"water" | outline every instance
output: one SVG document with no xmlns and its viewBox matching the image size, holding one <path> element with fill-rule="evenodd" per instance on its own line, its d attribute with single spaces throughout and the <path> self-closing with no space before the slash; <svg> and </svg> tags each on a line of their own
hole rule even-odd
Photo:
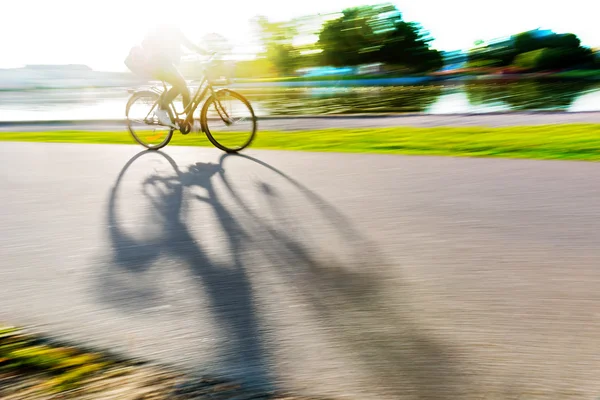
<svg viewBox="0 0 600 400">
<path fill-rule="evenodd" d="M 342 82 L 336 82 L 330 87 L 297 88 L 267 87 L 263 88 L 233 87 L 249 97 L 258 116 L 277 115 L 295 116 L 299 115 L 398 113 L 415 112 L 431 114 L 472 113 L 543 110 L 572 112 L 589 111 L 600 111 L 600 82 L 554 82 L 520 81 L 496 83 L 468 83 L 445 85 L 438 84 L 370 87 L 344 87 Z M 130 94 L 126 88 L 105 89 L 62 89 L 0 92 L 0 121 L 31 120 L 75 120 L 98 119 L 122 119 L 125 115 L 125 105 Z"/>
</svg>

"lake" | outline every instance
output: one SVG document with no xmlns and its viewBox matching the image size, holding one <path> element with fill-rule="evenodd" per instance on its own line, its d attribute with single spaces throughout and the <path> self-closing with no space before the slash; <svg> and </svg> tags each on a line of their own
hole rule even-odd
<svg viewBox="0 0 600 400">
<path fill-rule="evenodd" d="M 248 87 L 241 85 L 232 87 L 246 95 L 251 101 L 258 116 L 279 116 L 342 114 L 411 113 L 443 114 L 462 113 L 479 113 L 517 111 L 563 111 L 567 112 L 600 111 L 600 82 L 564 82 L 532 81 L 484 82 L 432 84 L 420 84 L 396 86 L 354 87 L 345 86 L 342 80 L 325 87 Z M 109 88 L 105 89 L 60 89 L 17 91 L 0 91 L 0 121 L 31 120 L 74 120 L 97 119 L 122 119 L 129 94 L 127 88 Z"/>
</svg>

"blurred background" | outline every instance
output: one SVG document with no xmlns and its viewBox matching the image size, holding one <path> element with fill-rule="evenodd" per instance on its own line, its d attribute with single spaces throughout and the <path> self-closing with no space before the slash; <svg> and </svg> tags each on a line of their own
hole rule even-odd
<svg viewBox="0 0 600 400">
<path fill-rule="evenodd" d="M 128 90 L 147 83 L 129 72 L 123 62 L 131 47 L 139 43 L 146 32 L 159 22 L 176 22 L 190 39 L 222 56 L 211 72 L 211 77 L 249 96 L 259 116 L 413 112 L 437 114 L 546 110 L 572 112 L 600 110 L 600 31 L 597 27 L 598 4 L 585 0 L 566 2 L 507 1 L 482 4 L 476 1 L 407 0 L 383 3 L 351 0 L 306 1 L 280 5 L 266 0 L 205 2 L 191 1 L 127 1 L 81 2 L 62 0 L 36 4 L 34 10 L 24 2 L 10 1 L 5 7 L 7 18 L 0 27 L 3 40 L 0 46 L 0 121 L 30 120 L 123 119 Z M 190 56 L 179 66 L 191 85 L 200 77 L 199 59 Z"/>
<path fill-rule="evenodd" d="M 260 387 L 341 399 L 592 399 L 600 394 L 600 186 L 593 184 L 600 164 L 588 162 L 533 162 L 528 159 L 600 161 L 600 0 L 506 0 L 497 2 L 470 0 L 308 0 L 287 2 L 270 0 L 33 0 L 1 0 L 0 49 L 0 182 L 0 261 L 0 399 L 5 388 L 30 391 L 3 368 L 29 358 L 50 369 L 36 353 L 2 344 L 2 322 L 41 327 L 56 335 L 205 375 L 239 379 Z M 63 145 L 56 143 L 134 143 L 122 124 L 131 90 L 153 83 L 129 73 L 124 60 L 154 26 L 167 22 L 178 24 L 189 40 L 220 54 L 208 74 L 217 85 L 227 85 L 247 96 L 259 117 L 276 116 L 420 113 L 414 118 L 346 118 L 260 120 L 258 138 L 247 155 L 222 154 L 197 135 L 178 135 L 166 152 L 144 151 L 142 146 Z M 210 121 L 210 139 L 226 145 L 256 132 L 248 113 L 234 129 L 215 118 Z M 192 88 L 201 78 L 203 58 L 189 54 L 179 66 Z M 167 144 L 172 130 L 143 128 L 149 142 Z M 55 120 L 115 120 L 119 123 L 23 123 Z M 498 113 L 511 115 L 432 118 L 431 114 Z M 430 155 L 451 157 L 394 157 L 390 154 Z M 127 398 L 155 398 L 145 391 Z M 559 112 L 531 116 L 531 110 Z M 130 379 L 119 374 L 115 385 Z M 89 398 L 74 390 L 72 398 Z"/>
</svg>

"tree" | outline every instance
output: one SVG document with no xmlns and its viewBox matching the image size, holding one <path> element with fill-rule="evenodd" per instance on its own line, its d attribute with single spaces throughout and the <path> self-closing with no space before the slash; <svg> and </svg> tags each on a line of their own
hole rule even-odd
<svg viewBox="0 0 600 400">
<path fill-rule="evenodd" d="M 593 61 L 593 55 L 591 50 L 581 46 L 579 38 L 572 33 L 558 34 L 548 30 L 540 30 L 536 29 L 514 35 L 506 41 L 483 47 L 472 49 L 469 53 L 469 65 L 483 64 L 485 60 L 490 66 L 507 66 L 512 65 L 531 70 L 541 70 L 558 69 L 592 65 Z"/>
<path fill-rule="evenodd" d="M 523 63 L 523 59 L 527 59 L 528 69 L 535 70 L 549 70 L 591 65 L 593 62 L 593 54 L 591 50 L 581 46 L 581 42 L 577 36 L 571 33 L 563 34 L 557 34 L 552 32 L 541 35 L 536 35 L 537 31 L 530 31 L 519 34 L 514 37 L 515 48 L 521 54 L 515 59 L 515 63 Z"/>
<path fill-rule="evenodd" d="M 523 32 L 514 36 L 513 35 L 514 46 L 518 54 L 545 48 L 560 49 L 576 49 L 580 48 L 581 43 L 578 37 L 571 33 L 559 34 L 549 31 L 532 30 L 532 31 Z"/>
<path fill-rule="evenodd" d="M 320 33 L 318 44 L 322 51 L 323 63 L 335 66 L 351 66 L 363 64 L 380 62 L 410 66 L 415 70 L 422 71 L 440 68 L 443 64 L 441 54 L 435 50 L 430 49 L 429 44 L 431 40 L 418 24 L 404 22 L 399 10 L 392 4 L 385 3 L 380 5 L 356 7 L 345 9 L 340 17 L 326 23 Z"/>
<path fill-rule="evenodd" d="M 265 58 L 256 58 L 258 59 L 250 60 L 240 61 L 236 63 L 235 68 L 235 76 L 238 78 L 245 78 L 268 77 L 273 77 L 277 76 L 277 72 L 274 66 L 270 61 Z"/>
<path fill-rule="evenodd" d="M 443 59 L 440 52 L 429 48 L 429 43 L 432 39 L 423 35 L 423 30 L 418 23 L 395 22 L 395 28 L 389 35 L 380 51 L 381 55 L 381 61 L 391 64 L 396 64 L 412 66 L 417 71 L 427 71 L 440 69 L 443 65 Z"/>
<path fill-rule="evenodd" d="M 485 48 L 473 49 L 468 53 L 468 61 L 467 63 L 468 67 L 484 66 L 493 67 L 503 67 L 511 65 L 517 55 L 517 54 L 512 47 L 495 48 L 486 46 Z"/>
<path fill-rule="evenodd" d="M 467 65 L 470 67 L 484 66 L 491 67 L 502 67 L 511 65 L 516 57 L 519 53 L 516 51 L 513 39 L 508 39 L 503 41 L 498 41 L 492 44 L 488 44 L 484 46 L 480 45 L 470 50 L 468 54 L 468 60 Z"/>
<path fill-rule="evenodd" d="M 513 64 L 517 67 L 527 70 L 531 70 L 537 68 L 543 53 L 545 49 L 536 49 L 538 50 L 533 50 L 519 54 L 515 59 Z"/>
<path fill-rule="evenodd" d="M 264 49 L 261 55 L 270 61 L 275 67 L 280 74 L 286 75 L 294 72 L 297 65 L 297 58 L 299 54 L 292 44 L 292 42 L 297 32 L 292 23 L 280 22 L 270 22 L 265 16 L 258 16 L 252 21 L 255 26 Z"/>
</svg>

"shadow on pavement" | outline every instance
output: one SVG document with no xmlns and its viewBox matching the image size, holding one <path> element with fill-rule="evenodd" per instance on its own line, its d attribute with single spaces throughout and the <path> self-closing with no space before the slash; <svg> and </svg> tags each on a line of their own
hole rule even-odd
<svg viewBox="0 0 600 400">
<path fill-rule="evenodd" d="M 463 398 L 468 390 L 466 376 L 459 369 L 450 344 L 437 341 L 418 320 L 418 312 L 402 294 L 407 287 L 403 282 L 387 282 L 385 271 L 389 267 L 377 247 L 353 227 L 352 223 L 331 204 L 311 190 L 276 168 L 252 157 L 241 155 L 249 163 L 258 164 L 283 178 L 308 200 L 319 211 L 321 219 L 336 227 L 337 232 L 345 243 L 346 263 L 340 262 L 339 257 L 325 257 L 325 261 L 301 243 L 308 233 L 297 230 L 289 223 L 281 223 L 294 211 L 279 199 L 277 188 L 270 186 L 263 193 L 271 213 L 278 216 L 279 223 L 274 226 L 266 223 L 245 204 L 225 175 L 224 168 L 220 171 L 231 195 L 239 206 L 256 224 L 254 231 L 267 232 L 271 247 L 270 252 L 281 271 L 282 276 L 294 281 L 293 285 L 308 288 L 303 292 L 305 301 L 320 315 L 320 319 L 333 328 L 338 340 L 348 353 L 357 356 L 372 375 L 372 382 L 380 386 L 372 391 L 388 395 L 392 398 L 438 399 Z M 390 298 L 395 298 L 394 305 L 389 302 Z M 276 260 L 287 260 L 283 264 Z"/>
<path fill-rule="evenodd" d="M 408 284 L 388 277 L 391 266 L 386 264 L 385 256 L 356 229 L 349 220 L 323 198 L 280 170 L 252 157 L 236 155 L 223 155 L 217 164 L 195 163 L 182 172 L 172 158 L 160 152 L 173 170 L 168 174 L 150 174 L 142 179 L 143 193 L 152 206 L 154 217 L 147 230 L 157 225 L 161 233 L 153 237 L 132 238 L 116 213 L 117 192 L 127 171 L 136 160 L 148 152 L 141 152 L 128 162 L 115 182 L 108 204 L 107 216 L 114 255 L 113 265 L 135 275 L 134 284 L 124 284 L 109 274 L 101 284 L 104 298 L 113 305 L 125 309 L 150 303 L 157 296 L 155 286 L 144 283 L 143 277 L 154 260 L 165 256 L 187 266 L 208 298 L 212 314 L 227 337 L 226 365 L 236 370 L 241 365 L 250 366 L 249 383 L 276 386 L 277 374 L 271 362 L 270 345 L 261 333 L 273 327 L 263 327 L 250 276 L 252 257 L 248 254 L 258 253 L 287 290 L 293 291 L 317 318 L 319 324 L 329 332 L 330 341 L 340 348 L 368 375 L 372 389 L 367 391 L 388 398 L 448 399 L 464 398 L 468 391 L 468 379 L 460 364 L 460 352 L 449 341 L 437 337 L 419 319 L 419 313 L 408 293 Z M 212 210 L 230 250 L 231 262 L 215 261 L 194 237 L 186 223 L 185 206 L 200 200 Z M 327 243 L 320 243 L 321 252 L 309 244 L 318 241 L 304 223 L 298 223 L 295 214 L 302 215 L 302 211 L 284 200 L 289 192 L 316 211 L 308 225 L 328 225 L 343 244 L 346 253 L 341 256 L 327 250 Z M 259 175 L 269 174 L 278 178 L 268 181 L 259 177 L 253 186 L 236 178 L 226 167 L 232 161 L 243 164 L 242 170 L 260 171 Z M 197 195 L 191 188 L 202 188 L 207 195 Z M 115 291 L 128 291 L 127 299 L 119 295 Z M 223 190 L 215 190 L 217 181 Z"/>
<path fill-rule="evenodd" d="M 207 292 L 210 307 L 222 331 L 226 332 L 230 350 L 224 353 L 228 359 L 224 361 L 230 370 L 240 370 L 239 365 L 256 385 L 267 386 L 272 381 L 265 369 L 267 363 L 263 360 L 264 350 L 260 339 L 250 286 L 241 256 L 243 241 L 248 237 L 222 205 L 213 189 L 211 178 L 219 169 L 219 165 L 200 163 L 191 166 L 185 171 L 181 171 L 172 159 L 164 153 L 144 151 L 133 157 L 122 170 L 113 188 L 108 205 L 108 224 L 116 265 L 139 275 L 144 273 L 154 260 L 162 255 L 184 264 L 190 269 L 190 274 L 196 278 L 201 289 Z M 172 168 L 171 174 L 149 174 L 141 183 L 144 188 L 144 196 L 150 199 L 154 213 L 153 223 L 160 225 L 161 233 L 156 239 L 144 241 L 131 238 L 120 226 L 116 211 L 116 195 L 122 179 L 129 168 L 140 156 L 153 153 L 162 155 Z M 184 188 L 196 187 L 205 188 L 207 197 L 194 196 L 193 201 L 202 201 L 209 205 L 216 214 L 230 246 L 234 261 L 233 265 L 222 265 L 210 259 L 191 234 L 182 211 L 187 201 Z M 145 286 L 138 281 L 120 290 L 134 290 L 129 296 L 114 296 L 120 285 L 118 281 L 104 282 L 104 298 L 113 303 L 115 299 L 125 299 L 117 305 L 124 307 L 146 307 L 156 296 L 152 292 L 154 285 Z"/>
</svg>

